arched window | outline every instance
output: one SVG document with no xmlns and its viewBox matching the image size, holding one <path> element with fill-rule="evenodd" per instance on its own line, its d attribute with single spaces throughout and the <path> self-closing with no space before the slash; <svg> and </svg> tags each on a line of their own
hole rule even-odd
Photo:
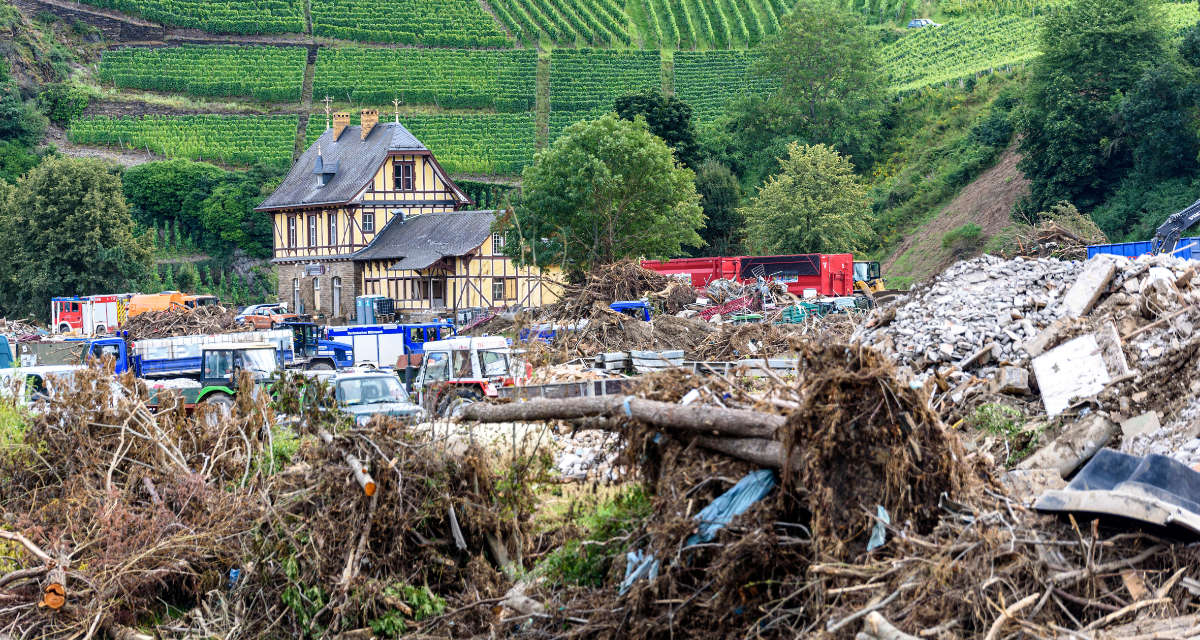
<svg viewBox="0 0 1200 640">
<path fill-rule="evenodd" d="M 342 286 L 341 277 L 333 277 L 331 282 L 332 286 L 332 313 L 335 317 L 341 315 L 341 300 Z"/>
</svg>

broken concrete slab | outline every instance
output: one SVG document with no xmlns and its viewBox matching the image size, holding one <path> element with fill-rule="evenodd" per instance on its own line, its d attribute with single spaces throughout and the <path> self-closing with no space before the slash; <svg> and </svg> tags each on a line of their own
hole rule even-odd
<svg viewBox="0 0 1200 640">
<path fill-rule="evenodd" d="M 1124 353 L 1121 340 L 1115 325 L 1110 319 L 1101 324 L 1095 334 L 1101 350 L 1101 356 L 1111 377 L 1116 378 L 1129 374 L 1131 371 Z"/>
<path fill-rule="evenodd" d="M 1007 366 L 999 369 L 993 382 L 993 388 L 995 392 L 1007 394 L 1020 395 L 1024 395 L 1031 392 L 1029 374 L 1028 370 L 1022 367 L 1017 367 Z"/>
<path fill-rule="evenodd" d="M 1039 450 L 1017 465 L 1017 469 L 1053 469 L 1065 478 L 1109 443 L 1119 431 L 1118 426 L 1100 413 L 1092 413 L 1082 418 L 1071 426 L 1052 442 Z"/>
<path fill-rule="evenodd" d="M 1116 272 L 1117 267 L 1116 262 L 1106 255 L 1097 255 L 1086 262 L 1081 273 L 1064 296 L 1062 303 L 1066 317 L 1075 318 L 1081 317 L 1087 314 L 1108 286 Z"/>
<path fill-rule="evenodd" d="M 1042 354 L 1055 343 L 1063 334 L 1066 329 L 1069 325 L 1069 320 L 1060 318 L 1052 323 L 1038 334 L 1034 337 L 1021 343 L 1020 348 L 1024 350 L 1030 357 L 1036 357 Z"/>
<path fill-rule="evenodd" d="M 1101 391 L 1112 380 L 1095 335 L 1087 334 L 1071 340 L 1035 358 L 1032 364 L 1037 383 L 1040 389 L 1047 414 L 1052 417 L 1064 411 L 1075 398 L 1092 396 Z"/>
<path fill-rule="evenodd" d="M 1047 491 L 1063 489 L 1067 484 L 1058 471 L 1054 469 L 1012 469 L 1003 474 L 1000 478 L 1001 481 L 1009 491 L 1009 495 L 1025 506 L 1032 506 L 1037 499 Z"/>
<path fill-rule="evenodd" d="M 1156 412 L 1152 411 L 1121 421 L 1121 428 L 1124 439 L 1129 439 L 1140 435 L 1154 432 L 1161 428 L 1159 418 Z"/>
</svg>

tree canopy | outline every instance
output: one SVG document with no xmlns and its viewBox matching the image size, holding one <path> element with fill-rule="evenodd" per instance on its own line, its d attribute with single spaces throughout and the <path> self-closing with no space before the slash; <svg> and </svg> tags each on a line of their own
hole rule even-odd
<svg viewBox="0 0 1200 640">
<path fill-rule="evenodd" d="M 770 177 L 741 211 L 747 223 L 747 246 L 753 252 L 759 254 L 829 253 L 860 251 L 870 230 L 868 223 L 871 211 L 867 198 L 867 186 L 861 183 L 848 159 L 829 146 L 792 143 L 788 148 L 788 156 L 779 159 L 781 172 Z"/>
<path fill-rule="evenodd" d="M 648 89 L 643 92 L 620 97 L 615 100 L 614 110 L 620 117 L 631 121 L 640 115 L 645 119 L 651 133 L 663 139 L 665 143 L 675 151 L 677 157 L 682 164 L 694 169 L 698 160 L 699 150 L 692 118 L 693 110 L 688 104 L 674 96 L 668 96 L 655 89 Z"/>
<path fill-rule="evenodd" d="M 682 246 L 697 246 L 703 242 L 697 232 L 704 222 L 692 171 L 680 165 L 664 142 L 649 131 L 644 117 L 629 121 L 610 114 L 595 120 L 579 122 L 567 128 L 550 147 L 538 153 L 533 164 L 525 169 L 523 179 L 524 190 L 508 229 L 505 251 L 520 262 L 559 266 L 576 276 L 592 267 L 628 257 L 670 257 L 680 254 Z"/>
<path fill-rule="evenodd" d="M 0 266 L 0 305 L 5 313 L 47 317 L 50 297 L 66 295 L 91 295 L 131 290 L 151 265 L 151 249 L 132 233 L 134 226 L 123 194 L 120 177 L 99 160 L 50 157 L 21 178 L 14 187 L 7 188 L 0 206 L 0 242 L 6 258 Z"/>
<path fill-rule="evenodd" d="M 738 209 L 741 196 L 740 184 L 729 168 L 710 158 L 697 168 L 696 187 L 701 197 L 701 206 L 706 219 L 705 225 L 700 234 L 706 245 L 692 251 L 693 255 L 727 256 L 741 254 L 744 220 Z"/>
</svg>

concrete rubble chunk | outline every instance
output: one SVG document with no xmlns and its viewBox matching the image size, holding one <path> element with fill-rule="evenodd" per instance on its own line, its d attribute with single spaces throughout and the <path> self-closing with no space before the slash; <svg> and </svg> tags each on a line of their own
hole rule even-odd
<svg viewBox="0 0 1200 640">
<path fill-rule="evenodd" d="M 993 388 L 999 393 L 1018 395 L 1024 395 L 1030 393 L 1030 380 L 1028 370 L 1022 367 L 1007 366 L 1005 367 L 1000 367 L 993 383 Z"/>
<path fill-rule="evenodd" d="M 1156 412 L 1152 411 L 1121 421 L 1121 428 L 1123 437 L 1127 439 L 1157 431 L 1161 428 L 1160 422 Z"/>
<path fill-rule="evenodd" d="M 1117 266 L 1115 261 L 1106 256 L 1101 255 L 1093 258 L 1086 262 L 1083 271 L 1071 286 L 1063 299 L 1062 303 L 1066 317 L 1077 318 L 1086 315 L 1106 289 L 1116 272 Z"/>
<path fill-rule="evenodd" d="M 1052 417 L 1062 413 L 1075 398 L 1092 396 L 1102 390 L 1112 380 L 1094 334 L 1086 334 L 1058 346 L 1033 360 L 1033 370 L 1047 414 Z"/>
<path fill-rule="evenodd" d="M 1049 490 L 1056 490 L 1066 488 L 1066 482 L 1058 471 L 1054 469 L 1011 469 L 1000 477 L 1001 482 L 1009 489 L 1011 496 L 1025 506 L 1029 507 L 1044 493 Z"/>
<path fill-rule="evenodd" d="M 1031 339 L 1021 344 L 1021 348 L 1031 357 L 1037 357 L 1043 353 L 1054 343 L 1060 338 L 1070 322 L 1065 319 L 1058 319 Z"/>
<path fill-rule="evenodd" d="M 1114 379 L 1129 374 L 1131 371 L 1124 353 L 1121 340 L 1115 325 L 1110 319 L 1100 325 L 1095 335 L 1101 350 L 1101 356 L 1109 373 Z"/>
<path fill-rule="evenodd" d="M 1092 412 L 1068 427 L 1059 437 L 1017 465 L 1017 469 L 1052 469 L 1058 472 L 1061 477 L 1065 478 L 1094 455 L 1116 436 L 1119 430 L 1118 426 L 1102 414 Z"/>
</svg>

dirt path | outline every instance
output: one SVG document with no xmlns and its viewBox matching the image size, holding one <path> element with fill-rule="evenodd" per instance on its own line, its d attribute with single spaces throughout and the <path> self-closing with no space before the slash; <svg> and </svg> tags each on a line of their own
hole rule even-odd
<svg viewBox="0 0 1200 640">
<path fill-rule="evenodd" d="M 75 145 L 69 142 L 63 129 L 52 124 L 48 130 L 44 142 L 55 146 L 59 153 L 68 157 L 83 158 L 96 158 L 115 162 L 126 167 L 139 165 L 148 162 L 168 159 L 163 156 L 143 151 L 103 147 L 87 147 Z"/>
<path fill-rule="evenodd" d="M 940 272 L 956 260 L 950 251 L 942 247 L 942 237 L 948 232 L 971 222 L 980 226 L 985 240 L 1011 224 L 1010 212 L 1014 204 L 1028 192 L 1028 182 L 1016 167 L 1019 157 L 1011 148 L 1003 153 L 995 165 L 961 190 L 958 195 L 935 216 L 909 235 L 880 266 L 885 277 L 911 277 L 915 283 Z"/>
</svg>

